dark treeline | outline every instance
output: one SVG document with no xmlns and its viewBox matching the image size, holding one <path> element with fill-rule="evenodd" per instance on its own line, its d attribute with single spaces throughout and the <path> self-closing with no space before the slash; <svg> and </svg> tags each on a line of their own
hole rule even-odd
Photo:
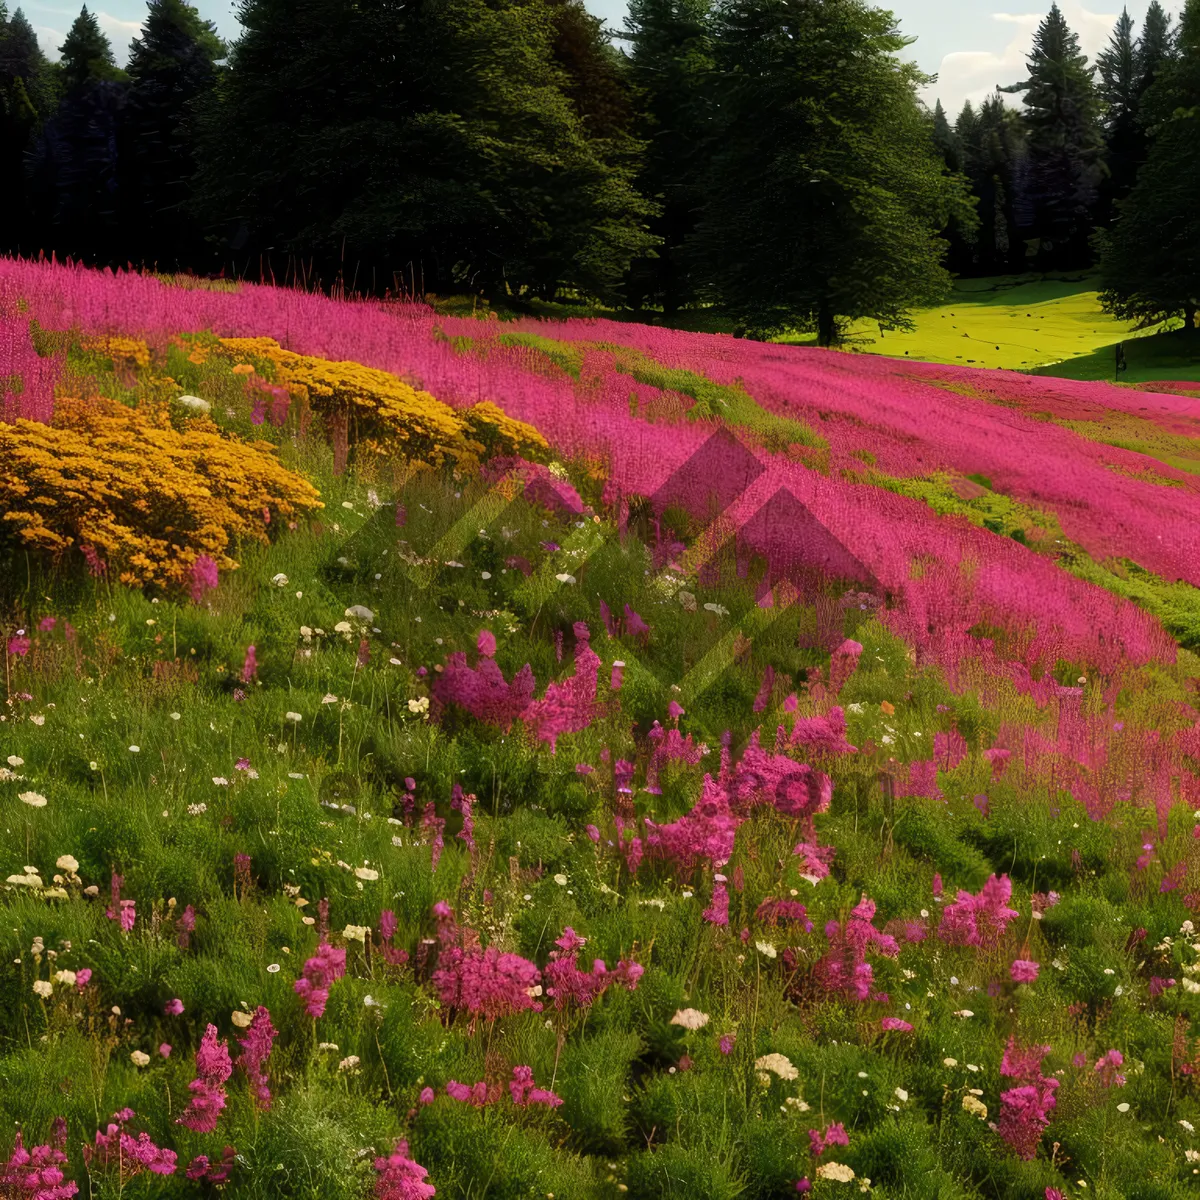
<svg viewBox="0 0 1200 1200">
<path fill-rule="evenodd" d="M 1176 29 L 1155 0 L 1140 30 L 1124 15 L 1093 67 L 1055 5 L 1040 26 L 1026 81 L 999 90 L 1023 95 L 1024 108 L 1007 108 L 998 94 L 953 120 L 917 100 L 929 79 L 907 62 L 893 16 L 860 0 L 632 0 L 625 31 L 612 36 L 574 0 L 242 0 L 240 39 L 228 46 L 186 0 L 153 0 L 124 70 L 86 7 L 50 64 L 23 14 L 0 3 L 0 252 L 300 283 L 359 294 L 468 292 L 518 305 L 537 299 L 587 298 L 671 317 L 686 305 L 717 303 L 752 334 L 802 327 L 830 344 L 852 317 L 903 328 L 908 309 L 940 298 L 954 275 L 1091 267 L 1101 255 L 1108 304 L 1129 318 L 1193 317 L 1200 278 L 1200 0 L 1190 0 Z"/>
</svg>

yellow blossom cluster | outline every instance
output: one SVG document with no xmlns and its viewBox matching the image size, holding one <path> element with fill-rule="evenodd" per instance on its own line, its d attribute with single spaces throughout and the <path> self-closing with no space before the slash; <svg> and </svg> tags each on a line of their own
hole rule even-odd
<svg viewBox="0 0 1200 1200">
<path fill-rule="evenodd" d="M 324 417 L 332 430 L 341 425 L 349 444 L 361 452 L 407 457 L 438 465 L 448 461 L 460 466 L 468 466 L 491 454 L 541 455 L 549 448 L 536 428 L 510 417 L 491 401 L 459 411 L 389 373 L 349 361 L 337 362 L 285 351 L 272 338 L 224 338 L 221 345 L 238 361 L 235 371 L 255 366 L 251 360 L 270 362 L 278 382 Z"/>
<path fill-rule="evenodd" d="M 186 585 L 197 557 L 208 554 L 223 571 L 237 567 L 233 554 L 241 541 L 267 541 L 269 533 L 287 520 L 322 507 L 317 492 L 305 479 L 282 466 L 269 442 L 246 443 L 223 435 L 209 418 L 188 419 L 182 429 L 173 428 L 167 406 L 148 404 L 135 408 L 101 396 L 85 400 L 58 397 L 53 426 L 25 420 L 0 427 L 0 537 L 58 559 L 73 548 L 87 547 L 107 567 L 109 576 L 131 586 L 176 587 Z"/>
<path fill-rule="evenodd" d="M 148 366 L 151 358 L 150 351 L 146 343 L 137 339 L 115 335 L 99 335 L 81 339 L 80 347 L 83 351 L 109 358 L 118 366 L 137 368 Z"/>
</svg>

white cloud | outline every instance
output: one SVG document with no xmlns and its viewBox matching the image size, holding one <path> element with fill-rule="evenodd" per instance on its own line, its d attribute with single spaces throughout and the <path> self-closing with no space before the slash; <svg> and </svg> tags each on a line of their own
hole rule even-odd
<svg viewBox="0 0 1200 1200">
<path fill-rule="evenodd" d="M 1036 13 L 993 12 L 991 16 L 997 27 L 997 42 L 1005 27 L 1012 30 L 1007 42 L 1000 50 L 957 51 L 944 55 L 937 71 L 939 81 L 924 90 L 923 97 L 930 106 L 939 98 L 952 121 L 966 100 L 977 106 L 999 86 L 1014 84 L 1027 77 L 1026 62 L 1032 50 L 1034 35 L 1045 14 L 1042 10 Z M 1060 7 L 1069 26 L 1079 37 L 1080 47 L 1091 63 L 1107 43 L 1118 14 L 1093 12 L 1078 0 L 1060 0 Z M 1007 103 L 1015 106 L 1021 103 L 1018 95 L 1004 97 Z M 1134 3 L 1135 15 L 1140 17 L 1143 6 Z M 1168 3 L 1168 10 L 1178 7 Z"/>
<path fill-rule="evenodd" d="M 94 15 L 101 30 L 110 40 L 117 65 L 124 66 L 128 59 L 129 42 L 141 34 L 142 25 L 140 21 L 120 19 L 102 11 L 96 11 Z M 67 36 L 67 30 L 46 26 L 36 25 L 35 29 L 41 49 L 51 61 L 58 61 L 60 57 L 59 48 Z M 52 13 L 60 15 L 75 15 L 64 10 L 31 5 L 29 11 L 37 13 Z"/>
</svg>

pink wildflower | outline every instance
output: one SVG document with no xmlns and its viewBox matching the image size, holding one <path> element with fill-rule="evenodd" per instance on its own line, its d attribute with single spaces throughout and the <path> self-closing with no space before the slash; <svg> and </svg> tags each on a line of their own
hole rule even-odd
<svg viewBox="0 0 1200 1200">
<path fill-rule="evenodd" d="M 76 987 L 79 992 L 83 992 L 86 988 L 92 977 L 93 971 L 89 968 L 83 968 L 76 972 Z"/>
<path fill-rule="evenodd" d="M 195 1064 L 197 1076 L 188 1086 L 193 1095 L 186 1111 L 176 1120 L 195 1132 L 212 1133 L 216 1128 L 221 1111 L 225 1108 L 226 1096 L 223 1085 L 229 1079 L 233 1069 L 228 1048 L 224 1042 L 218 1042 L 216 1026 L 209 1024 L 196 1054 Z"/>
<path fill-rule="evenodd" d="M 184 909 L 177 922 L 179 930 L 177 941 L 180 948 L 186 949 L 189 944 L 191 932 L 195 930 L 196 917 L 194 907 L 189 904 Z"/>
<path fill-rule="evenodd" d="M 729 922 L 729 896 L 725 884 L 719 882 L 714 885 L 712 904 L 703 911 L 702 915 L 704 920 L 719 926 L 727 926 Z"/>
<path fill-rule="evenodd" d="M 425 1182 L 428 1173 L 426 1169 L 411 1159 L 408 1153 L 408 1142 L 401 1140 L 387 1158 L 376 1158 L 374 1165 L 378 1176 L 375 1186 L 376 1200 L 426 1200 L 435 1195 L 436 1190 L 433 1185 Z"/>
<path fill-rule="evenodd" d="M 731 1053 L 736 1043 L 736 1034 L 727 1034 L 720 1037 L 718 1043 L 718 1047 L 721 1054 L 727 1056 Z"/>
<path fill-rule="evenodd" d="M 184 1013 L 184 1006 L 182 1001 L 178 998 L 173 998 L 164 1005 L 164 1013 L 169 1016 L 176 1016 Z"/>
<path fill-rule="evenodd" d="M 432 981 L 446 1007 L 494 1018 L 525 1010 L 540 1011 L 542 1007 L 531 993 L 540 981 L 540 973 L 534 964 L 515 954 L 500 952 L 492 945 L 485 950 L 452 947 L 442 952 Z"/>
<path fill-rule="evenodd" d="M 247 646 L 240 680 L 244 683 L 249 683 L 257 674 L 258 667 L 255 646 L 251 644 Z"/>
<path fill-rule="evenodd" d="M 913 1025 L 902 1019 L 896 1017 L 886 1016 L 881 1019 L 881 1027 L 884 1031 L 907 1032 L 913 1032 Z"/>
<path fill-rule="evenodd" d="M 1013 981 L 1019 983 L 1031 983 L 1037 980 L 1040 965 L 1034 961 L 1018 959 L 1012 962 L 1010 970 Z"/>
<path fill-rule="evenodd" d="M 531 1104 L 540 1104 L 551 1108 L 558 1107 L 563 1103 L 562 1099 L 551 1091 L 539 1088 L 534 1085 L 532 1069 L 526 1065 L 513 1068 L 513 1079 L 508 1085 L 514 1104 L 519 1107 L 525 1107 Z"/>
<path fill-rule="evenodd" d="M 1111 1049 L 1096 1062 L 1094 1069 L 1099 1075 L 1102 1085 L 1107 1088 L 1115 1086 L 1120 1087 L 1125 1085 L 1126 1081 L 1125 1077 L 1118 1073 L 1118 1069 L 1123 1063 L 1123 1055 L 1115 1049 Z"/>
<path fill-rule="evenodd" d="M 810 1148 L 815 1157 L 819 1157 L 833 1145 L 848 1146 L 849 1142 L 848 1136 L 842 1124 L 836 1123 L 829 1126 L 821 1133 L 814 1129 L 809 1129 Z"/>
<path fill-rule="evenodd" d="M 85 1161 L 92 1169 L 105 1169 L 116 1166 L 119 1171 L 121 1185 L 143 1171 L 163 1175 L 173 1175 L 176 1169 L 176 1152 L 157 1146 L 144 1131 L 135 1138 L 122 1128 L 136 1114 L 127 1108 L 113 1114 L 117 1123 L 110 1123 L 105 1131 L 96 1130 L 94 1145 L 85 1145 L 83 1151 Z"/>
<path fill-rule="evenodd" d="M 862 1000 L 869 999 L 873 975 L 872 965 L 866 961 L 866 950 L 873 947 L 875 952 L 890 957 L 898 956 L 899 948 L 894 938 L 876 929 L 872 923 L 877 907 L 865 895 L 844 923 L 832 920 L 824 928 L 830 946 L 825 956 L 814 965 L 814 976 L 826 990 Z"/>
<path fill-rule="evenodd" d="M 322 942 L 314 956 L 306 961 L 301 978 L 295 981 L 294 991 L 303 998 L 308 1015 L 315 1019 L 323 1016 L 332 983 L 346 974 L 346 952 L 344 948 L 335 948 Z"/>
<path fill-rule="evenodd" d="M 189 591 L 190 597 L 194 603 L 200 603 L 207 591 L 213 590 L 218 586 L 219 576 L 216 562 L 207 554 L 197 556 L 191 567 L 189 573 Z"/>
<path fill-rule="evenodd" d="M 269 1010 L 259 1005 L 244 1038 L 238 1040 L 243 1050 L 236 1064 L 249 1078 L 258 1108 L 265 1110 L 270 1109 L 272 1100 L 265 1063 L 271 1052 L 278 1032 L 273 1026 Z"/>
<path fill-rule="evenodd" d="M 1012 884 L 1007 875 L 999 877 L 992 875 L 976 897 L 962 890 L 957 893 L 956 899 L 945 907 L 938 932 L 939 938 L 951 945 L 991 948 L 998 944 L 1009 923 L 1020 914 L 1006 906 L 1012 891 Z"/>
<path fill-rule="evenodd" d="M 7 1162 L 0 1162 L 0 1195 L 18 1200 L 69 1200 L 78 1193 L 77 1183 L 66 1180 L 62 1167 L 68 1165 L 68 1159 L 61 1147 L 49 1144 L 38 1145 L 29 1150 L 24 1149 L 21 1132 L 17 1131 L 13 1152 Z M 65 1146 L 65 1128 L 63 1142 Z"/>
</svg>

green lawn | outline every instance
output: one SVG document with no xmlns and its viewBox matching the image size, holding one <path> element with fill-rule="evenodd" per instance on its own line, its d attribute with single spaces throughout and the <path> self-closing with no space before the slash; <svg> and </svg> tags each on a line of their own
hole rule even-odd
<svg viewBox="0 0 1200 1200">
<path fill-rule="evenodd" d="M 1047 277 L 1011 276 L 958 280 L 951 298 L 944 304 L 915 314 L 916 328 L 912 333 L 882 332 L 875 323 L 859 321 L 850 328 L 851 344 L 860 351 L 948 364 L 1065 374 L 1064 363 L 1087 358 L 1093 367 L 1084 378 L 1101 378 L 1111 371 L 1115 343 L 1147 336 L 1101 312 L 1095 278 L 1077 276 Z M 795 344 L 812 344 L 810 336 L 784 339 Z M 1127 350 L 1131 366 L 1126 378 L 1133 374 L 1134 355 Z"/>
</svg>

